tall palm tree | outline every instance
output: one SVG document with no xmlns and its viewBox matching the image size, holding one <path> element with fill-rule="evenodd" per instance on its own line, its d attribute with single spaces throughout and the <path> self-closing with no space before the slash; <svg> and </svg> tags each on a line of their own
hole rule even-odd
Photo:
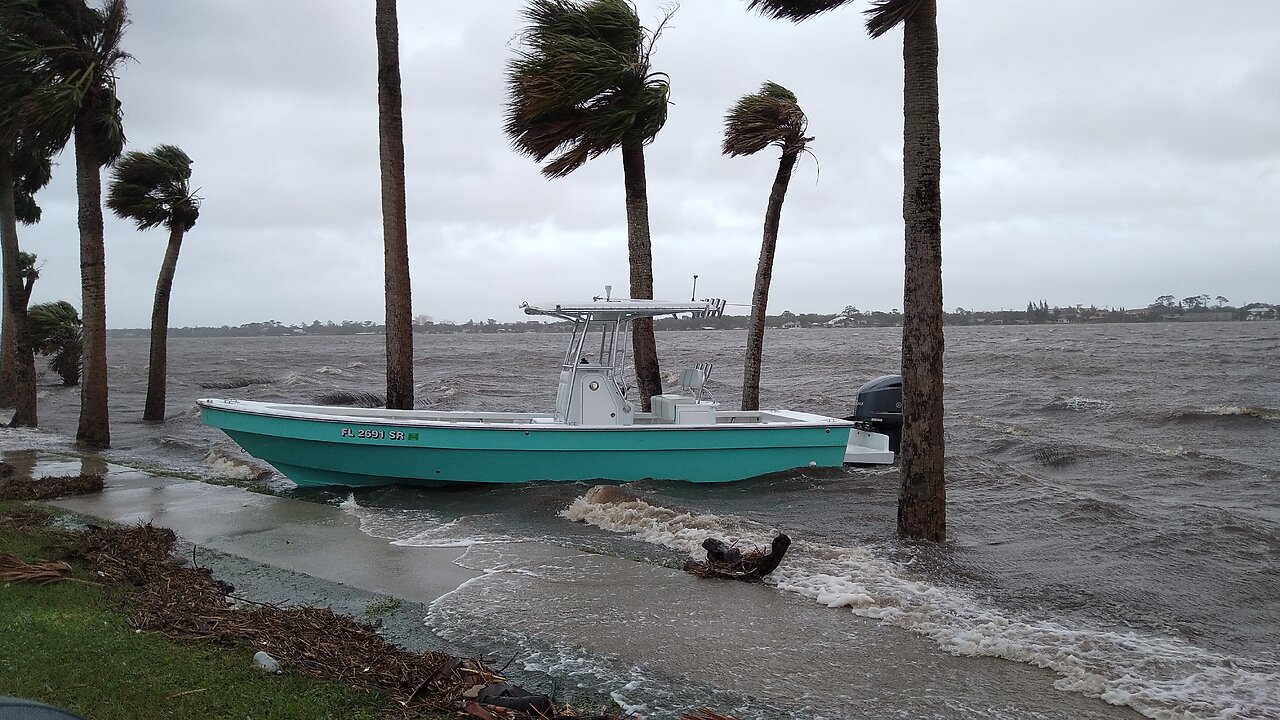
<svg viewBox="0 0 1280 720">
<path fill-rule="evenodd" d="M 108 207 L 120 218 L 132 220 L 140 231 L 164 225 L 169 231 L 168 245 L 160 271 L 153 303 L 147 392 L 143 416 L 145 421 L 163 422 L 165 415 L 167 356 L 167 332 L 170 297 L 181 245 L 185 235 L 198 221 L 201 199 L 195 196 L 190 186 L 192 160 L 176 145 L 160 145 L 150 152 L 131 151 L 119 158 L 114 165 L 107 201 Z"/>
<path fill-rule="evenodd" d="M 46 137 L 29 127 L 25 110 L 44 70 L 43 55 L 34 49 L 19 32 L 22 21 L 29 14 L 29 8 L 17 0 L 0 0 L 0 104 L 0 264 L 3 282 L 0 286 L 0 308 L 4 316 L 0 328 L 0 403 L 13 406 L 15 411 L 9 425 L 32 427 L 38 425 L 35 366 L 26 315 L 32 284 L 36 276 L 34 257 L 20 251 L 17 223 L 31 224 L 39 220 L 40 210 L 32 196 L 49 181 L 51 148 Z M 24 266 L 29 257 L 30 267 Z"/>
<path fill-rule="evenodd" d="M 904 430 L 901 445 L 901 486 L 899 496 L 898 528 L 906 536 L 937 541 L 945 540 L 946 497 L 944 468 L 943 379 L 943 317 L 941 260 L 940 129 L 939 122 L 937 0 L 871 0 L 866 27 L 872 38 L 900 25 L 904 28 L 904 188 L 905 260 L 902 356 Z M 799 21 L 851 3 L 855 0 L 748 0 L 749 8 L 759 10 L 767 16 Z"/>
<path fill-rule="evenodd" d="M 771 146 L 777 146 L 782 152 L 769 198 L 764 221 L 763 237 L 754 287 L 751 314 L 748 325 L 742 403 L 743 410 L 758 410 L 760 380 L 766 312 L 782 208 L 797 159 L 813 138 L 805 136 L 807 117 L 798 104 L 796 96 L 784 87 L 772 82 L 765 82 L 758 92 L 744 96 L 731 108 L 725 119 L 725 133 L 722 149 L 726 155 L 737 156 L 753 154 Z"/>
<path fill-rule="evenodd" d="M 666 21 L 652 34 L 642 27 L 633 7 L 625 0 L 531 0 L 523 12 L 528 25 L 521 37 L 522 44 L 508 69 L 508 100 L 505 128 L 516 150 L 541 162 L 556 154 L 541 170 L 548 179 L 566 176 L 590 160 L 614 149 L 621 149 L 626 204 L 631 298 L 652 299 L 653 293 L 652 255 L 643 149 L 666 123 L 669 86 L 665 75 L 651 70 L 650 59 L 653 44 Z M 650 410 L 650 397 L 662 391 L 652 320 L 644 319 L 633 323 L 634 360 L 643 409 Z"/>
<path fill-rule="evenodd" d="M 89 7 L 84 0 L 28 0 L 18 3 L 5 20 L 28 47 L 41 55 L 42 71 L 30 98 L 23 106 L 26 127 L 44 138 L 44 143 L 60 149 L 74 136 L 80 241 L 81 283 L 84 324 L 85 367 L 77 441 L 89 447 L 106 448 L 110 443 L 107 386 L 104 234 L 102 210 L 101 169 L 121 154 L 124 142 L 121 108 L 116 92 L 116 71 L 130 56 L 120 48 L 128 17 L 125 0 L 103 0 L 101 7 Z"/>
<path fill-rule="evenodd" d="M 48 366 L 60 375 L 65 386 L 73 386 L 79 383 L 82 365 L 82 322 L 74 306 L 64 300 L 39 304 L 30 308 L 29 317 L 30 332 L 35 350 L 43 355 L 54 355 Z"/>
<path fill-rule="evenodd" d="M 409 270 L 401 84 L 399 61 L 397 6 L 396 0 L 375 0 L 375 28 L 378 62 L 379 151 L 383 221 L 385 294 L 387 407 L 391 409 L 412 409 L 414 405 L 413 366 L 412 294 Z"/>
</svg>

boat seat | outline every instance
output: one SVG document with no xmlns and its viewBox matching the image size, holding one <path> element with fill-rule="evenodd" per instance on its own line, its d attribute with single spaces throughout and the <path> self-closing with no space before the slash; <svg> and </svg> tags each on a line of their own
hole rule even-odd
<svg viewBox="0 0 1280 720">
<path fill-rule="evenodd" d="M 682 370 L 679 383 L 681 391 L 692 396 L 696 402 L 700 402 L 704 393 L 711 394 L 705 388 L 706 381 L 709 379 L 714 363 L 706 362 L 699 362 L 694 367 Z"/>
</svg>

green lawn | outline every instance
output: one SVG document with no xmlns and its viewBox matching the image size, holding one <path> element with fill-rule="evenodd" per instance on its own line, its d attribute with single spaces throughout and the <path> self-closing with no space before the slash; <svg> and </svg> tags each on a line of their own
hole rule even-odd
<svg viewBox="0 0 1280 720">
<path fill-rule="evenodd" d="M 386 696 L 287 673 L 275 677 L 253 669 L 250 649 L 177 643 L 158 635 L 133 631 L 127 624 L 127 597 L 119 590 L 76 582 L 62 582 L 44 587 L 22 584 L 0 585 L 0 694 L 30 698 L 71 710 L 94 720 L 149 718 L 220 718 L 239 720 L 302 718 L 381 719 L 395 710 Z M 55 536 L 40 530 L 17 530 L 0 524 L 0 551 L 12 553 L 30 562 L 57 556 Z M 0 514 L 16 504 L 0 503 Z M 76 576 L 91 579 L 81 568 Z"/>
</svg>

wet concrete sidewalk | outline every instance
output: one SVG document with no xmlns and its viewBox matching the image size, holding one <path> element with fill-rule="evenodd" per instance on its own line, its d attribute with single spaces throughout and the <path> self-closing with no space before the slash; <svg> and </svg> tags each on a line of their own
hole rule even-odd
<svg viewBox="0 0 1280 720">
<path fill-rule="evenodd" d="M 466 548 L 400 547 L 361 532 L 358 519 L 335 506 L 261 494 L 238 488 L 161 476 L 92 459 L 66 460 L 24 452 L 4 454 L 4 460 L 33 477 L 67 475 L 88 472 L 103 474 L 106 486 L 104 492 L 55 500 L 48 503 L 79 514 L 121 524 L 147 522 L 172 529 L 184 542 L 381 595 L 427 604 L 480 574 L 454 564 Z"/>
</svg>

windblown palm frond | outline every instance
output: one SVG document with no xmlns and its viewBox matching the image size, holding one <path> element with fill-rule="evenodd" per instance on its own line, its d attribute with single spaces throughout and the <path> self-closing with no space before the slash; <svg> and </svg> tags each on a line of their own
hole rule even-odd
<svg viewBox="0 0 1280 720">
<path fill-rule="evenodd" d="M 748 10 L 757 10 L 767 17 L 778 19 L 785 19 L 798 22 L 846 5 L 851 3 L 855 0 L 749 0 Z"/>
<path fill-rule="evenodd" d="M 529 26 L 521 36 L 523 46 L 508 67 L 509 98 L 504 127 L 516 150 L 541 162 L 559 152 L 541 171 L 550 178 L 567 175 L 589 160 L 630 141 L 650 142 L 666 122 L 669 86 L 666 75 L 650 71 L 649 52 L 653 35 L 645 31 L 627 0 L 532 0 L 523 13 Z"/>
<path fill-rule="evenodd" d="M 736 156 L 753 154 L 771 145 L 779 147 L 786 153 L 797 153 L 803 150 L 811 139 L 804 134 L 807 128 L 807 117 L 798 104 L 796 96 L 790 91 L 777 83 L 765 82 L 758 92 L 742 97 L 731 109 L 725 119 L 725 134 L 721 150 L 727 155 Z"/>
<path fill-rule="evenodd" d="M 28 312 L 28 322 L 34 350 L 43 355 L 51 355 L 50 368 L 59 374 L 64 384 L 69 386 L 78 384 L 81 372 L 83 351 L 82 324 L 77 310 L 65 300 L 34 305 Z"/>
<path fill-rule="evenodd" d="M 181 149 L 173 145 L 160 145 L 150 152 L 130 151 L 119 158 L 112 169 L 111 182 L 106 204 L 119 217 L 133 220 L 140 231 L 163 225 L 171 229 L 178 227 L 185 232 L 193 227 L 198 218 L 201 199 L 193 195 L 189 185 L 192 161 Z"/>
<path fill-rule="evenodd" d="M 82 116 L 104 163 L 115 159 L 123 149 L 124 137 L 120 102 L 116 93 L 116 70 L 131 57 L 119 47 L 128 18 L 125 0 L 108 0 L 99 8 L 91 8 L 82 0 L 0 0 L 5 21 L 0 38 L 0 80 L 24 73 L 29 86 L 14 110 L 28 136 L 27 141 L 52 153 L 64 146 Z"/>
<path fill-rule="evenodd" d="M 855 0 L 748 0 L 748 10 L 757 10 L 767 17 L 798 22 L 853 3 Z M 871 7 L 863 12 L 867 15 L 866 28 L 872 38 L 878 37 L 912 16 L 918 8 L 922 0 L 870 0 Z"/>
</svg>

